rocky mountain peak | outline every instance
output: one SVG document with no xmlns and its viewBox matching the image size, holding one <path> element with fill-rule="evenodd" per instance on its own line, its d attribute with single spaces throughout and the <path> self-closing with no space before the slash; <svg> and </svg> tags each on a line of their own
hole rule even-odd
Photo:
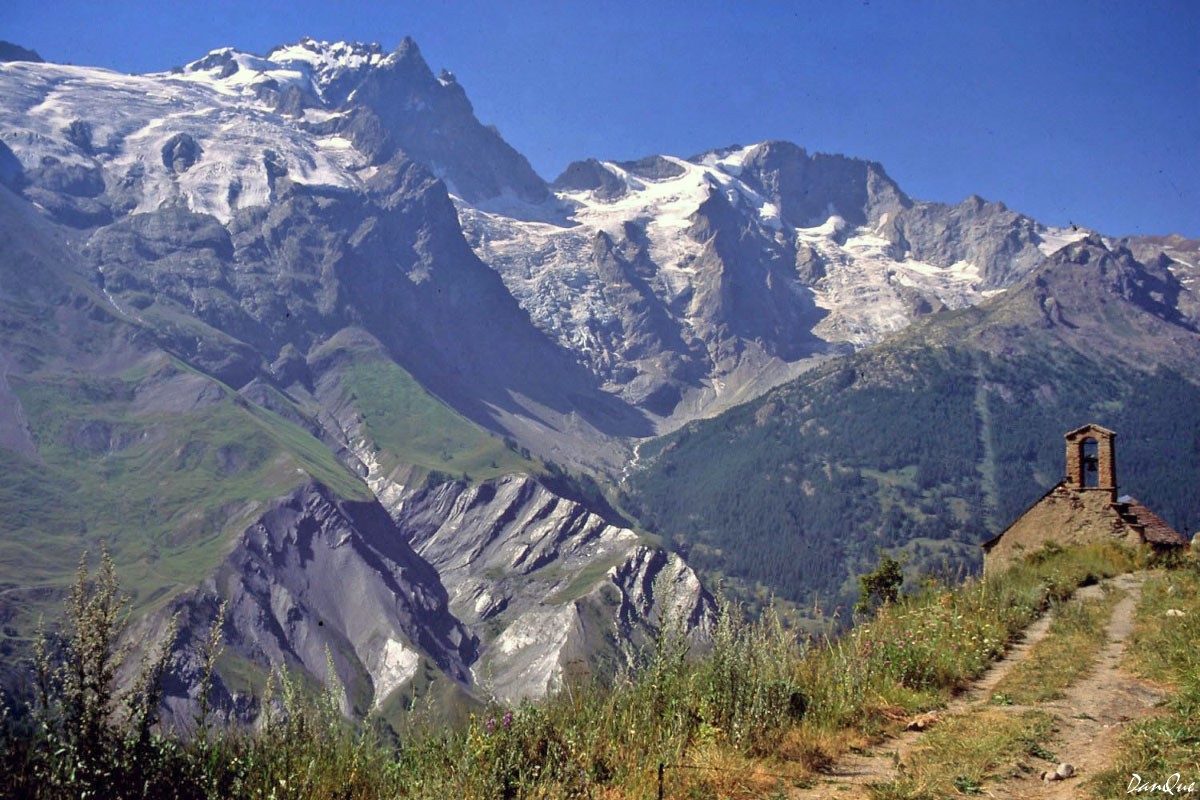
<svg viewBox="0 0 1200 800">
<path fill-rule="evenodd" d="M 533 170 L 526 159 L 508 144 L 494 128 L 480 123 L 462 85 L 456 80 L 439 79 L 428 66 L 414 41 L 406 37 L 393 53 L 366 74 L 360 84 L 349 94 L 345 105 L 350 108 L 365 107 L 377 117 L 385 134 L 408 155 L 426 165 L 447 182 L 452 192 L 472 202 L 483 201 L 508 193 L 528 202 L 541 202 L 547 195 L 547 185 Z"/>
<path fill-rule="evenodd" d="M 1172 270 L 1172 260 L 1165 256 L 1139 261 L 1128 248 L 1119 243 L 1108 244 L 1097 234 L 1090 235 L 1063 248 L 1056 256 L 1055 262 L 1077 268 L 1065 271 L 1068 276 L 1059 282 L 1059 293 L 1072 293 L 1090 281 L 1097 282 L 1097 289 L 1120 298 L 1164 321 L 1194 332 L 1196 319 L 1189 319 L 1186 308 L 1181 308 L 1181 297 L 1191 294 L 1186 285 Z M 1087 309 L 1080 302 L 1080 313 Z"/>
<path fill-rule="evenodd" d="M 1154 258 L 1140 260 L 1126 247 L 1091 234 L 1060 248 L 1019 284 L 983 307 L 986 326 L 971 318 L 947 320 L 945 341 L 962 341 L 972 336 L 994 354 L 1020 351 L 1026 339 L 1047 335 L 1060 346 L 1142 371 L 1152 364 L 1189 373 L 1194 363 L 1198 305 L 1183 273 L 1177 275 L 1176 262 Z M 972 333 L 964 333 L 964 325 L 974 326 Z"/>
<path fill-rule="evenodd" d="M 1059 244 L 1078 238 L 1086 233 L 1059 235 L 1032 219 L 1009 209 L 1002 203 L 988 201 L 973 194 L 954 207 L 936 203 L 918 202 L 897 210 L 880 220 L 879 233 L 891 242 L 896 253 L 945 267 L 960 263 L 970 263 L 980 269 L 986 289 L 1007 287 L 1026 276 Z"/>
<path fill-rule="evenodd" d="M 1083 238 L 1064 247 L 1060 252 L 1059 261 L 1083 265 L 1111 257 L 1111 252 L 1105 244 L 1103 238 L 1092 232 Z"/>
<path fill-rule="evenodd" d="M 821 224 L 831 215 L 837 215 L 854 225 L 875 224 L 885 215 L 909 206 L 911 202 L 877 163 L 836 154 L 810 153 L 804 148 L 785 141 L 768 141 L 751 148 L 745 155 L 742 163 L 744 179 L 757 185 L 767 197 L 778 203 L 782 220 L 795 227 L 810 227 Z"/>
<path fill-rule="evenodd" d="M 41 63 L 44 61 L 36 51 L 22 47 L 16 44 L 6 41 L 0 40 L 0 62 L 19 61 L 25 61 Z"/>
<path fill-rule="evenodd" d="M 608 201 L 619 199 L 627 193 L 627 185 L 616 173 L 595 158 L 581 161 L 575 161 L 568 165 L 552 185 L 555 190 L 572 191 L 592 191 L 597 199 Z"/>
<path fill-rule="evenodd" d="M 371 70 L 379 68 L 392 58 L 376 43 L 319 41 L 305 36 L 297 42 L 274 47 L 264 56 L 241 52 L 229 47 L 217 49 L 176 72 L 191 79 L 209 83 L 222 93 L 253 97 L 286 113 L 290 110 L 282 107 L 282 100 L 291 92 L 298 92 L 306 98 L 308 107 L 337 109 L 345 104 L 354 90 Z"/>
<path fill-rule="evenodd" d="M 410 36 L 405 36 L 398 45 L 395 51 L 395 55 L 399 58 L 408 58 L 423 61 L 423 57 L 415 40 Z"/>
</svg>

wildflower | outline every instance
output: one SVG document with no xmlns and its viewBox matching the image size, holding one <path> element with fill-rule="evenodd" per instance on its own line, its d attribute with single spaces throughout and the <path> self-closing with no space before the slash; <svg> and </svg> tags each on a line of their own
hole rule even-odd
<svg viewBox="0 0 1200 800">
<path fill-rule="evenodd" d="M 493 733 L 496 727 L 496 721 L 494 717 L 488 718 L 485 724 L 485 729 L 488 734 Z"/>
<path fill-rule="evenodd" d="M 502 719 L 502 727 L 507 730 L 511 725 L 513 718 L 513 714 L 511 710 L 505 713 Z"/>
</svg>

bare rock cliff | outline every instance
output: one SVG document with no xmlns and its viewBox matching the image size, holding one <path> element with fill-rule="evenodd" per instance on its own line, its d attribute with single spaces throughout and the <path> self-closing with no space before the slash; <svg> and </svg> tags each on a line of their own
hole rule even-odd
<svg viewBox="0 0 1200 800">
<path fill-rule="evenodd" d="M 553 691 L 574 673 L 610 673 L 631 664 L 637 649 L 654 636 L 664 619 L 678 620 L 688 631 L 704 632 L 712 604 L 694 572 L 682 560 L 644 542 L 633 530 L 605 520 L 579 503 L 558 496 L 529 476 L 513 475 L 475 485 L 453 482 L 409 492 L 380 492 L 391 499 L 389 508 L 416 551 L 436 569 L 449 595 L 449 609 L 480 641 L 480 658 L 473 668 L 476 686 L 503 701 L 512 702 Z"/>
</svg>

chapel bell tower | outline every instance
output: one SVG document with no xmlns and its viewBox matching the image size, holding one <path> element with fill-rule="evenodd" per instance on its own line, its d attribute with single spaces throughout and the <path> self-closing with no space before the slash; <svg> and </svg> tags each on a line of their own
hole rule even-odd
<svg viewBox="0 0 1200 800">
<path fill-rule="evenodd" d="M 1065 485 L 1070 489 L 1106 491 L 1111 494 L 1114 503 L 1117 498 L 1117 488 L 1115 462 L 1115 433 L 1096 424 L 1088 424 L 1066 434 L 1066 472 Z"/>
</svg>

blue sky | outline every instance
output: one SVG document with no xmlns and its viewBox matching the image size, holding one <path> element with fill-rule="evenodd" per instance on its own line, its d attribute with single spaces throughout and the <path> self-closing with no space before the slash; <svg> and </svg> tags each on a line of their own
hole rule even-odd
<svg viewBox="0 0 1200 800">
<path fill-rule="evenodd" d="M 165 70 L 226 44 L 257 53 L 308 34 L 318 39 L 376 41 L 391 49 L 407 34 L 417 41 L 431 68 L 454 70 L 483 122 L 493 124 L 549 180 L 572 160 L 589 157 L 626 160 L 657 152 L 685 156 L 728 144 L 785 138 L 813 150 L 878 160 L 907 193 L 917 198 L 955 203 L 974 192 L 1054 225 L 1079 224 L 1114 235 L 1178 232 L 1200 238 L 1200 4 L 1191 0 L 1130 2 L 1031 2 L 1008 0 L 805 2 L 522 2 L 359 2 L 352 0 L 129 2 L 6 0 L 0 8 L 0 38 L 36 49 L 46 59 L 136 72 Z"/>
</svg>

